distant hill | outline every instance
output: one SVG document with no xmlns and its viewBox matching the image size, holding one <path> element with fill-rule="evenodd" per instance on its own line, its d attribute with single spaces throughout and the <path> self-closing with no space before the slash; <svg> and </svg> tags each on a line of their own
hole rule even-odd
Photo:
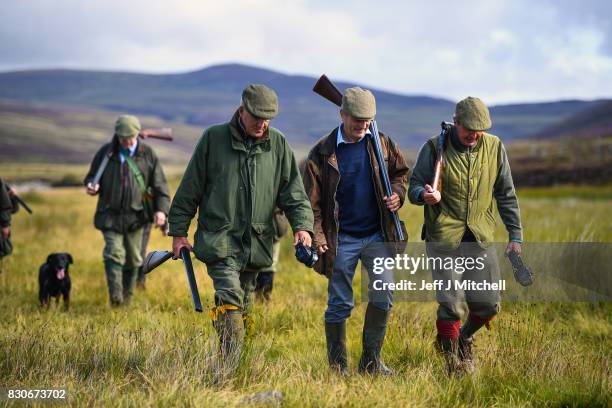
<svg viewBox="0 0 612 408">
<path fill-rule="evenodd" d="M 114 123 L 119 113 L 97 109 L 68 107 L 57 105 L 52 106 L 25 104 L 8 104 L 0 102 L 0 162 L 26 162 L 68 164 L 89 163 L 97 150 L 105 143 L 111 140 Z M 156 117 L 142 115 L 140 119 L 143 127 L 173 127 L 174 142 L 170 142 L 148 139 L 146 143 L 152 144 L 164 164 L 184 164 L 190 157 L 202 129 L 181 124 L 165 122 Z"/>
<path fill-rule="evenodd" d="M 570 117 L 551 126 L 545 128 L 533 135 L 534 138 L 542 139 L 561 138 L 566 138 L 571 137 L 584 139 L 584 138 L 607 137 L 612 136 L 612 101 L 605 101 L 588 109 L 582 111 Z"/>
<path fill-rule="evenodd" d="M 547 127 L 536 133 L 530 139 L 516 140 L 508 145 L 508 152 L 513 172 L 513 178 L 518 185 L 545 185 L 569 183 L 576 184 L 603 184 L 612 182 L 612 101 L 604 101 L 555 124 Z"/>
<path fill-rule="evenodd" d="M 4 100 L 3 109 L 11 104 L 61 106 L 63 111 L 82 108 L 115 112 L 127 112 L 158 118 L 162 121 L 200 128 L 228 120 L 239 103 L 241 91 L 247 83 L 263 83 L 275 89 L 279 95 L 281 113 L 272 125 L 283 131 L 294 146 L 308 147 L 338 124 L 339 118 L 335 107 L 311 91 L 316 78 L 303 76 L 288 75 L 270 70 L 235 64 L 213 66 L 198 71 L 179 74 L 149 74 L 64 70 L 41 70 L 0 73 L 0 100 Z M 394 137 L 404 149 L 417 149 L 428 137 L 437 132 L 440 121 L 452 119 L 454 101 L 425 96 L 401 95 L 373 89 L 378 101 L 378 120 L 380 129 Z M 491 108 L 494 125 L 492 132 L 501 135 L 506 141 L 529 136 L 597 105 L 600 101 L 564 101 L 545 103 L 496 106 Z M 336 82 L 339 88 L 344 89 L 355 84 Z M 3 138 L 0 142 L 0 148 L 7 142 Z M 7 120 L 7 110 L 1 114 Z"/>
</svg>

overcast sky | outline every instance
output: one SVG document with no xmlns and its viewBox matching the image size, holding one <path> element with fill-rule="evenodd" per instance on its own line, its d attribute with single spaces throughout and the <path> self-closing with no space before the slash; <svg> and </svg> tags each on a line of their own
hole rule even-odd
<svg viewBox="0 0 612 408">
<path fill-rule="evenodd" d="M 164 73 L 189 71 L 220 63 L 239 62 L 290 73 L 316 76 L 326 72 L 332 79 L 353 81 L 372 87 L 407 94 L 425 94 L 457 100 L 469 95 L 479 96 L 489 103 L 502 103 L 576 98 L 589 99 L 612 96 L 612 1 L 526 0 L 504 1 L 379 1 L 368 1 L 194 0 L 155 1 L 149 0 L 25 0 L 6 2 L 0 15 L 0 71 L 37 68 L 70 68 Z"/>
</svg>

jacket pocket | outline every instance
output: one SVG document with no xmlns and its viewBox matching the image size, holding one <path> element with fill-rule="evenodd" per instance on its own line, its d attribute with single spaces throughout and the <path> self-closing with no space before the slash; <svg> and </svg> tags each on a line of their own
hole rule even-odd
<svg viewBox="0 0 612 408">
<path fill-rule="evenodd" d="M 270 266 L 272 263 L 272 256 L 274 232 L 274 226 L 263 223 L 253 223 L 252 226 L 253 233 L 251 237 L 251 254 L 250 265 L 253 267 L 260 268 Z"/>
<path fill-rule="evenodd" d="M 430 229 L 427 225 L 426 232 L 427 236 L 427 240 L 430 241 L 437 242 L 444 241 L 443 234 L 444 236 L 444 229 L 448 229 L 450 227 L 446 223 L 448 217 L 445 212 L 440 212 L 433 222 Z"/>
<path fill-rule="evenodd" d="M 201 225 L 200 223 L 196 234 L 194 251 L 197 258 L 207 264 L 217 262 L 227 257 L 228 251 L 228 236 L 229 222 L 225 223 Z"/>
</svg>

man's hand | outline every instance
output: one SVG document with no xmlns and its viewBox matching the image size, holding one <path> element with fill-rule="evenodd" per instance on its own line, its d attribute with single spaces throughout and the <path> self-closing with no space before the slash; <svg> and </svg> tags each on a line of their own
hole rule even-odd
<svg viewBox="0 0 612 408">
<path fill-rule="evenodd" d="M 383 199 L 385 202 L 388 209 L 393 212 L 397 211 L 400 207 L 400 205 L 401 205 L 399 196 L 395 193 L 394 193 L 389 197 L 385 196 Z"/>
<path fill-rule="evenodd" d="M 517 242 L 509 242 L 506 249 L 505 254 L 507 256 L 511 253 L 509 252 L 514 252 L 518 254 L 516 255 L 520 255 L 521 253 L 521 244 Z"/>
<path fill-rule="evenodd" d="M 16 196 L 17 194 L 17 192 L 15 188 L 11 186 L 7 191 L 8 193 L 11 198 Z"/>
<path fill-rule="evenodd" d="M 100 185 L 98 183 L 94 185 L 91 182 L 87 184 L 86 189 L 86 193 L 92 196 L 96 195 L 98 193 Z"/>
<path fill-rule="evenodd" d="M 296 246 L 301 239 L 303 243 L 306 246 L 310 247 L 312 244 L 312 239 L 309 232 L 301 230 L 302 231 L 297 231 L 294 235 L 294 239 L 293 246 Z"/>
<path fill-rule="evenodd" d="M 159 227 L 163 226 L 166 222 L 166 216 L 164 212 L 159 211 L 154 213 L 154 224 Z"/>
<path fill-rule="evenodd" d="M 434 191 L 432 187 L 428 184 L 427 183 L 424 187 L 425 189 L 422 193 L 422 197 L 424 202 L 429 205 L 434 205 L 440 202 L 441 200 L 441 193 L 438 191 Z"/>
<path fill-rule="evenodd" d="M 326 252 L 329 248 L 327 244 L 323 244 L 325 245 L 319 245 L 317 249 L 318 249 L 319 254 L 322 254 Z"/>
<path fill-rule="evenodd" d="M 190 251 L 194 250 L 189 242 L 187 237 L 178 237 L 174 236 L 173 239 L 172 247 L 174 259 L 181 259 L 181 256 L 180 251 L 182 247 L 185 247 L 189 249 L 189 251 Z"/>
<path fill-rule="evenodd" d="M 2 227 L 1 230 L 1 234 L 4 239 L 8 239 L 10 236 L 10 226 L 6 226 L 8 227 Z"/>
</svg>

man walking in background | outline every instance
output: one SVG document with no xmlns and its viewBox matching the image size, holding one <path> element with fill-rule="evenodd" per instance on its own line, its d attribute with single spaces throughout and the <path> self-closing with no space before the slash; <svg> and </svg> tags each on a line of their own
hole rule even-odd
<svg viewBox="0 0 612 408">
<path fill-rule="evenodd" d="M 282 133 L 268 125 L 278 112 L 278 101 L 276 93 L 265 85 L 249 85 L 243 91 L 240 106 L 229 122 L 208 128 L 198 142 L 172 203 L 169 216 L 170 229 L 175 257 L 180 257 L 180 248 L 191 248 L 187 235 L 191 219 L 199 212 L 198 223 L 193 250 L 197 258 L 206 264 L 208 274 L 213 279 L 215 307 L 210 312 L 219 337 L 222 356 L 232 369 L 240 354 L 244 335 L 244 324 L 249 324 L 249 311 L 258 271 L 271 265 L 273 261 L 273 243 L 275 232 L 273 221 L 274 208 L 278 207 L 285 213 L 294 232 L 294 245 L 301 241 L 310 247 L 313 217 L 294 155 Z"/>
<path fill-rule="evenodd" d="M 12 252 L 12 244 L 10 239 L 11 233 L 11 215 L 19 210 L 18 205 L 13 198 L 15 190 L 9 189 L 5 182 L 0 177 L 0 260 L 6 256 L 10 255 Z"/>
<path fill-rule="evenodd" d="M 352 283 L 358 260 L 362 261 L 368 271 L 371 286 L 373 279 L 373 257 L 378 256 L 391 256 L 381 243 L 395 243 L 399 241 L 391 213 L 399 210 L 404 201 L 409 170 L 398 145 L 381 133 L 380 138 L 393 193 L 390 197 L 385 196 L 369 126 L 376 113 L 375 98 L 370 91 L 356 87 L 345 90 L 340 113 L 342 123 L 327 136 L 320 140 L 310 152 L 305 171 L 304 183 L 315 215 L 315 244 L 322 255 L 315 267 L 318 272 L 328 277 L 328 302 L 325 314 L 325 328 L 327 344 L 327 354 L 330 366 L 342 375 L 348 375 L 348 367 L 346 345 L 346 321 L 354 307 Z M 389 312 L 392 306 L 392 293 L 388 290 L 375 293 L 370 289 L 363 331 L 363 350 L 359 365 L 359 372 L 388 375 L 392 372 L 383 362 L 380 355 L 384 340 Z M 386 275 L 375 279 L 389 279 Z M 406 238 L 405 228 L 401 223 Z"/>
<path fill-rule="evenodd" d="M 494 202 L 510 236 L 506 252 L 513 251 L 520 254 L 522 238 L 520 212 L 505 148 L 499 138 L 486 132 L 492 125 L 488 109 L 479 98 L 469 97 L 456 104 L 454 123 L 446 140 L 443 153 L 444 167 L 442 179 L 443 193 L 437 187 L 429 184 L 433 178 L 438 146 L 438 136 L 431 138 L 421 149 L 410 181 L 409 196 L 411 203 L 424 206 L 425 223 L 422 236 L 427 244 L 428 257 L 483 258 L 485 267 L 481 270 L 476 269 L 459 274 L 452 269 L 433 268 L 433 280 L 444 280 L 444 288 L 448 281 L 465 279 L 494 282 L 501 278 L 495 250 L 492 246 L 495 223 L 494 214 Z M 474 372 L 472 349 L 474 333 L 489 322 L 499 312 L 499 291 L 467 291 L 449 290 L 437 290 L 437 299 L 439 303 L 437 314 L 437 342 L 444 354 L 448 375 Z M 469 316 L 461 327 L 461 320 L 464 300 L 468 302 Z"/>
<path fill-rule="evenodd" d="M 104 145 L 95 155 L 89 171 L 84 180 L 87 194 L 99 196 L 94 222 L 95 227 L 103 232 L 105 244 L 103 255 L 111 306 L 129 304 L 139 269 L 143 261 L 140 251 L 144 225 L 151 222 L 160 227 L 165 224 L 170 202 L 166 179 L 160 163 L 153 149 L 138 139 L 141 128 L 139 120 L 135 116 L 125 115 L 118 118 L 115 125 L 115 133 L 111 143 Z M 95 177 L 100 170 L 104 172 L 97 183 Z"/>
</svg>

